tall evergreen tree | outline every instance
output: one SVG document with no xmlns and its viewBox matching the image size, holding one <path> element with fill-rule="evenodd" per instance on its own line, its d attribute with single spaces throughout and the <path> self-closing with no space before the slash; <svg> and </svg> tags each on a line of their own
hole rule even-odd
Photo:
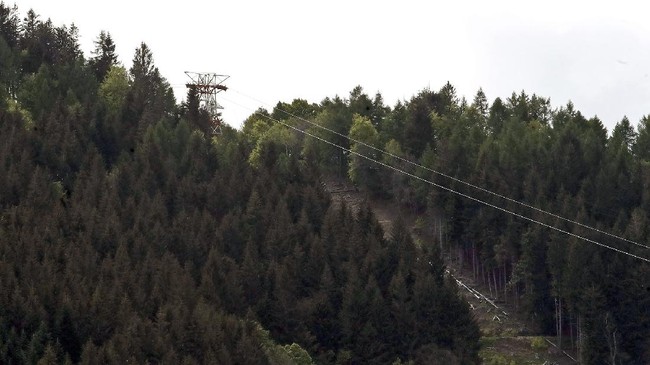
<svg viewBox="0 0 650 365">
<path fill-rule="evenodd" d="M 93 71 L 98 81 L 102 82 L 112 67 L 117 64 L 117 56 L 115 52 L 115 45 L 109 32 L 101 31 L 96 41 L 94 41 L 95 47 L 94 51 L 92 52 L 93 56 L 89 61 L 89 64 Z"/>
<path fill-rule="evenodd" d="M 3 2 L 0 2 L 0 35 L 5 41 L 10 49 L 17 47 L 20 38 L 20 23 L 18 15 L 18 9 L 16 5 L 11 6 L 7 5 Z"/>
</svg>

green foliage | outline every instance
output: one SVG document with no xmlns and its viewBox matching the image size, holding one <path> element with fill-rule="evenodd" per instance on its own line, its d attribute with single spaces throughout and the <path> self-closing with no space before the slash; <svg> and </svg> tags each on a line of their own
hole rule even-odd
<svg viewBox="0 0 650 365">
<path fill-rule="evenodd" d="M 13 94 L 18 75 L 18 71 L 16 59 L 17 58 L 14 52 L 10 47 L 4 37 L 0 36 L 0 99 L 4 104 L 11 94 Z"/>
<path fill-rule="evenodd" d="M 286 120 L 294 118 L 312 120 L 317 114 L 319 107 L 315 104 L 309 104 L 305 99 L 294 99 L 290 104 L 279 102 L 274 108 L 270 116 L 275 120 Z"/>
<path fill-rule="evenodd" d="M 367 118 L 370 120 L 372 116 L 373 106 L 373 102 L 363 90 L 363 88 L 358 84 L 350 93 L 349 104 L 349 108 L 352 114 Z"/>
<path fill-rule="evenodd" d="M 531 340 L 531 345 L 532 349 L 538 352 L 546 351 L 548 348 L 548 344 L 544 339 L 543 337 L 533 337 Z"/>
<path fill-rule="evenodd" d="M 379 135 L 369 119 L 358 114 L 355 114 L 349 134 L 350 139 L 358 142 L 351 142 L 351 149 L 352 153 L 349 156 L 349 167 L 348 176 L 353 183 L 367 189 L 372 193 L 378 193 L 381 189 L 381 182 L 379 170 L 380 166 L 376 163 L 360 156 L 366 156 L 379 161 L 378 153 L 370 147 L 376 147 L 379 145 Z"/>
<path fill-rule="evenodd" d="M 314 119 L 322 125 L 338 126 L 334 130 L 346 131 L 345 119 L 356 113 L 345 133 L 364 142 L 378 140 L 390 154 L 417 161 L 426 167 L 412 170 L 412 166 L 385 155 L 379 156 L 361 143 L 351 143 L 351 149 L 416 174 L 501 207 L 505 203 L 494 196 L 471 190 L 457 182 L 433 175 L 430 168 L 501 194 L 605 230 L 620 232 L 638 242 L 647 242 L 648 229 L 643 228 L 650 199 L 640 188 L 647 178 L 645 117 L 635 132 L 627 118 L 621 121 L 610 137 L 598 118 L 585 119 L 571 104 L 552 110 L 549 99 L 525 92 L 515 93 L 504 101 L 498 98 L 490 104 L 481 89 L 470 105 L 456 96 L 454 87 L 448 84 L 436 92 L 426 90 L 375 119 L 369 99 L 360 87 L 353 89 L 348 105 L 343 101 L 326 99 L 321 104 L 322 112 Z M 640 323 L 648 323 L 648 315 L 639 314 L 640 322 L 628 319 L 627 315 L 610 315 L 608 329 L 603 327 L 605 307 L 619 308 L 612 313 L 639 313 L 642 300 L 624 307 L 618 299 L 622 289 L 615 277 L 632 278 L 631 268 L 619 263 L 628 259 L 620 256 L 614 263 L 598 248 L 510 217 L 427 184 L 382 168 L 376 175 L 367 173 L 368 161 L 352 153 L 348 158 L 348 176 L 356 185 L 379 196 L 390 197 L 414 210 L 447 220 L 445 227 L 446 236 L 465 262 L 472 263 L 475 274 L 490 277 L 500 299 L 516 303 L 544 334 L 554 334 L 557 328 L 575 333 L 580 330 L 585 339 L 602 338 L 604 332 L 609 334 L 609 342 L 586 342 L 584 359 L 595 359 L 617 351 L 619 361 L 644 353 L 647 346 L 638 336 Z M 317 163 L 326 170 L 336 165 L 337 150 L 312 139 L 305 139 L 302 152 L 306 159 Z M 405 272 L 386 270 L 385 264 L 393 260 L 389 249 L 382 275 L 375 276 L 379 287 L 390 284 L 390 290 L 396 297 L 407 297 L 398 287 L 404 283 Z M 581 299 L 590 285 L 597 288 L 606 305 L 585 308 Z M 373 324 L 352 335 L 363 339 L 363 333 L 381 333 L 380 326 Z M 572 232 L 573 226 L 543 217 L 533 217 Z M 575 318 L 588 312 L 600 320 L 583 322 L 579 329 Z M 332 141 L 338 137 L 313 128 L 312 133 Z M 507 209 L 528 216 L 531 212 L 507 203 Z M 621 334 L 620 326 L 636 328 L 633 335 Z M 558 317 L 558 308 L 553 308 L 556 298 L 564 316 Z M 352 301 L 345 304 L 353 308 L 359 303 Z M 357 286 L 359 291 L 367 285 L 361 281 Z M 405 319 L 415 313 L 400 313 Z M 427 286 L 426 281 L 418 281 L 418 285 Z M 354 323 L 354 316 L 345 320 Z M 336 141 L 344 147 L 346 141 Z M 575 234 L 585 234 L 579 228 Z"/>
<path fill-rule="evenodd" d="M 23 108 L 18 102 L 11 100 L 7 100 L 7 112 L 14 115 L 18 116 L 22 122 L 25 129 L 29 130 L 33 129 L 34 125 L 34 121 L 32 117 L 30 112 Z"/>
<path fill-rule="evenodd" d="M 38 120 L 42 119 L 46 112 L 53 108 L 58 95 L 57 88 L 57 82 L 49 66 L 44 65 L 39 68 L 38 72 L 29 76 L 24 80 L 23 85 L 19 93 L 19 102 Z"/>
<path fill-rule="evenodd" d="M 492 277 L 498 299 L 516 303 L 546 334 L 581 332 L 581 358 L 587 363 L 649 361 L 648 265 L 524 222 L 381 167 L 360 156 L 298 134 L 264 117 L 270 116 L 356 152 L 487 201 L 528 216 L 528 210 L 429 171 L 434 170 L 640 242 L 648 242 L 648 117 L 636 129 L 624 118 L 609 136 L 598 118 L 585 119 L 571 104 L 552 110 L 548 99 L 522 92 L 490 103 L 480 89 L 469 106 L 449 82 L 436 92 L 427 89 L 389 109 L 378 93 L 373 100 L 357 86 L 348 99 L 329 98 L 316 105 L 300 99 L 278 104 L 271 114 L 261 109 L 247 120 L 241 133 L 226 127 L 223 135 L 210 140 L 196 100 L 177 106 L 169 85 L 154 64 L 152 51 L 143 43 L 136 50 L 129 73 L 117 63 L 110 34 L 101 32 L 93 58 L 86 62 L 79 49 L 77 29 L 42 20 L 31 10 L 20 24 L 15 10 L 0 4 L 0 269 L 0 363 L 369 363 L 411 362 L 416 363 L 477 363 L 479 332 L 469 309 L 446 277 L 438 245 L 416 244 L 400 220 L 387 236 L 367 206 L 357 211 L 331 204 L 320 183 L 320 173 L 346 176 L 364 190 L 444 221 L 445 236 L 463 261 L 471 264 L 477 277 Z M 583 229 L 537 214 L 535 218 L 582 236 Z M 364 144 L 383 147 L 392 154 L 421 163 L 419 169 L 373 150 Z M 566 317 L 556 318 L 555 297 Z M 312 126 L 303 117 L 337 133 Z M 616 241 L 615 247 L 641 253 Z M 494 357 L 488 363 L 507 363 L 504 358 Z"/>
<path fill-rule="evenodd" d="M 227 128 L 219 138 L 208 140 L 194 104 L 178 108 L 145 43 L 138 48 L 130 72 L 115 64 L 108 35 L 100 36 L 96 57 L 86 63 L 76 55 L 75 29 L 59 28 L 66 34 L 57 36 L 53 26 L 30 13 L 22 38 L 26 36 L 17 102 L 5 92 L 0 114 L 0 253 L 0 275 L 0 363 L 257 363 L 261 364 L 386 363 L 398 358 L 419 360 L 439 356 L 476 362 L 477 328 L 452 287 L 442 279 L 442 267 L 438 256 L 415 245 L 404 225 L 399 225 L 389 241 L 368 207 L 358 213 L 331 204 L 320 183 L 318 167 L 344 172 L 348 162 L 340 150 L 310 146 L 286 127 L 265 121 L 263 110 L 249 119 L 241 133 Z M 300 100 L 278 106 L 304 118 L 316 115 L 323 124 L 377 146 L 380 136 L 370 118 L 379 123 L 387 111 L 379 97 L 373 102 L 360 92 L 349 103 L 339 100 L 317 106 Z M 369 179 L 374 170 L 351 160 L 361 179 Z M 370 115 L 352 120 L 348 103 Z M 65 41 L 59 50 L 47 47 L 51 35 Z M 288 116 L 284 121 L 305 128 L 304 121 Z M 447 309 L 455 311 L 451 321 L 440 315 Z M 380 192 L 382 175 L 375 175 L 375 189 Z M 416 265 L 418 256 L 431 265 Z M 361 144 L 352 147 L 366 154 Z M 312 157 L 322 158 L 312 166 Z"/>
<path fill-rule="evenodd" d="M 300 345 L 293 343 L 290 345 L 284 345 L 284 346 L 276 344 L 271 337 L 269 331 L 263 329 L 262 327 L 258 325 L 255 335 L 259 338 L 262 346 L 269 359 L 269 363 L 273 365 L 310 365 L 315 364 L 308 352 L 303 349 Z"/>
<path fill-rule="evenodd" d="M 645 119 L 639 125 L 637 134 L 625 118 L 610 137 L 598 118 L 585 119 L 571 103 L 553 111 L 548 99 L 520 92 L 503 101 L 497 98 L 491 105 L 480 89 L 470 106 L 456 97 L 454 87 L 447 83 L 438 93 L 426 90 L 378 118 L 363 113 L 373 109 L 361 87 L 353 89 L 348 105 L 339 100 L 324 99 L 316 122 L 365 142 L 378 140 L 390 154 L 414 160 L 427 167 L 588 224 L 621 232 L 638 242 L 646 242 L 649 231 L 643 228 L 650 199 L 638 188 L 647 178 L 644 165 Z M 531 225 L 508 217 L 475 203 L 388 170 L 380 169 L 376 175 L 367 173 L 368 161 L 352 154 L 348 158 L 348 176 L 358 186 L 381 196 L 392 197 L 398 203 L 449 220 L 445 227 L 447 236 L 477 273 L 486 272 L 498 286 L 498 298 L 517 303 L 542 332 L 553 335 L 556 327 L 575 333 L 578 329 L 575 318 L 582 315 L 599 316 L 597 321 L 583 321 L 580 328 L 588 346 L 583 346 L 584 359 L 595 359 L 615 350 L 620 362 L 646 352 L 639 328 L 650 319 L 646 314 L 637 314 L 638 322 L 625 315 L 607 316 L 603 311 L 608 306 L 620 309 L 611 313 L 639 313 L 641 300 L 623 307 L 618 298 L 622 290 L 613 277 L 631 277 L 631 270 L 617 262 L 605 259 L 605 254 L 595 247 Z M 389 286 L 389 292 L 397 298 L 407 298 L 408 294 L 402 290 L 406 274 L 402 270 L 390 271 L 396 252 L 389 248 L 385 261 L 378 262 L 382 274 L 375 277 L 379 287 Z M 336 165 L 338 150 L 311 139 L 305 139 L 302 152 L 306 159 L 317 163 L 326 170 Z M 412 166 L 388 156 L 379 156 L 361 143 L 351 143 L 353 150 L 408 171 Z M 355 332 L 347 324 L 344 331 L 349 338 L 381 333 L 381 325 L 373 323 Z M 585 307 L 581 299 L 590 285 L 597 288 L 602 305 Z M 493 196 L 466 191 L 500 207 L 504 203 Z M 339 357 L 343 361 L 354 361 L 356 351 L 349 346 Z M 348 309 L 371 305 L 358 299 L 344 302 Z M 443 185 L 465 192 L 466 186 L 442 178 Z M 425 179 L 434 178 L 427 168 L 416 168 L 413 172 Z M 337 138 L 318 129 L 309 131 L 330 141 Z M 554 299 L 558 299 L 564 316 L 560 319 L 553 310 Z M 609 342 L 588 342 L 593 338 L 602 338 L 602 333 L 609 333 Z M 353 286 L 360 292 L 370 283 L 362 280 Z M 354 111 L 359 114 L 347 128 L 345 121 Z M 620 334 L 621 327 L 632 328 L 635 335 Z M 418 314 L 396 312 L 404 320 Z M 519 214 L 529 214 L 516 206 L 507 206 Z M 427 280 L 420 280 L 413 283 L 427 289 Z M 344 320 L 353 324 L 356 317 L 350 315 Z M 609 327 L 603 328 L 604 317 L 609 319 Z M 362 348 L 364 353 L 372 353 L 372 348 Z M 505 358 L 493 361 L 508 363 Z M 345 147 L 345 140 L 336 141 Z M 548 225 L 559 223 L 545 220 Z M 560 226 L 571 231 L 571 226 Z M 634 340 L 627 342 L 621 336 Z"/>
<path fill-rule="evenodd" d="M 296 365 L 308 365 L 313 364 L 312 358 L 307 351 L 306 351 L 297 344 L 293 343 L 290 345 L 284 345 L 284 349 Z"/>
<path fill-rule="evenodd" d="M 126 69 L 121 66 L 113 65 L 107 72 L 99 88 L 99 95 L 100 99 L 104 104 L 109 115 L 109 118 L 115 118 L 120 117 L 129 91 L 129 81 Z"/>
<path fill-rule="evenodd" d="M 262 166 L 270 168 L 276 165 L 284 172 L 287 172 L 289 168 L 289 162 L 299 150 L 298 141 L 294 133 L 286 127 L 280 124 L 274 124 L 264 131 L 263 122 L 258 121 L 253 128 L 254 133 L 262 133 L 256 140 L 255 146 L 251 152 L 248 161 L 255 168 Z M 251 135 L 252 139 L 257 136 Z"/>
<path fill-rule="evenodd" d="M 242 134 L 250 148 L 253 148 L 266 132 L 271 128 L 272 124 L 271 117 L 267 111 L 263 109 L 260 109 L 246 119 L 242 127 Z"/>
<path fill-rule="evenodd" d="M 430 116 L 432 111 L 434 111 L 438 100 L 438 95 L 430 90 L 424 90 L 411 100 L 407 107 L 407 118 L 404 127 L 404 141 L 403 145 L 412 156 L 420 157 L 427 146 L 433 144 L 434 139 Z"/>
<path fill-rule="evenodd" d="M 115 45 L 109 32 L 101 31 L 100 34 L 95 42 L 95 49 L 93 52 L 94 57 L 89 60 L 89 66 L 93 71 L 98 81 L 102 82 L 111 69 L 117 65 L 117 56 L 115 53 Z"/>
<path fill-rule="evenodd" d="M 549 280 L 549 276 L 546 266 L 546 248 L 538 230 L 523 234 L 521 246 L 522 251 L 520 259 L 514 269 L 513 276 L 510 282 L 523 284 L 524 290 L 522 301 L 523 310 L 542 327 L 541 330 L 545 333 L 550 332 L 552 327 L 552 307 Z"/>
<path fill-rule="evenodd" d="M 637 127 L 637 137 L 634 143 L 633 150 L 637 157 L 642 160 L 646 161 L 650 161 L 650 115 L 647 115 L 642 118 Z"/>
<path fill-rule="evenodd" d="M 333 100 L 324 100 L 321 112 L 315 117 L 315 123 L 327 129 L 326 130 L 313 126 L 307 129 L 311 134 L 321 138 L 325 138 L 335 144 L 344 148 L 349 148 L 350 144 L 349 140 L 343 136 L 348 136 L 352 123 L 352 116 L 347 106 L 342 100 L 337 98 Z M 325 144 L 313 138 L 309 138 L 304 140 L 303 151 L 303 155 L 319 166 L 320 170 L 327 173 L 334 173 L 340 176 L 348 175 L 348 159 L 344 150 L 329 144 Z M 327 130 L 335 131 L 339 135 L 334 135 Z"/>
<path fill-rule="evenodd" d="M 625 117 L 614 127 L 609 143 L 612 148 L 623 148 L 631 151 L 633 143 L 636 138 L 636 133 L 631 125 L 629 120 Z"/>
<path fill-rule="evenodd" d="M 487 365 L 516 365 L 516 364 L 515 360 L 510 360 L 506 359 L 503 355 L 495 354 L 494 354 L 484 363 Z"/>
<path fill-rule="evenodd" d="M 128 109 L 128 116 L 134 123 L 138 123 L 138 130 L 141 132 L 149 126 L 169 117 L 169 111 L 175 110 L 175 100 L 171 87 L 167 82 L 160 74 L 159 70 L 155 65 L 151 49 L 143 42 L 135 51 L 133 59 L 132 66 L 129 70 L 131 88 L 129 90 L 127 107 Z"/>
<path fill-rule="evenodd" d="M 20 21 L 18 13 L 18 9 L 16 5 L 11 6 L 7 5 L 3 2 L 0 2 L 0 38 L 2 38 L 10 48 L 15 48 L 18 44 L 21 35 L 20 32 Z"/>
</svg>

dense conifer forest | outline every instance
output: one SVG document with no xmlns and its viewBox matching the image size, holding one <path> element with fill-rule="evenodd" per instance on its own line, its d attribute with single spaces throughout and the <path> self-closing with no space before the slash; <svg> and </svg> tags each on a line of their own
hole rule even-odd
<svg viewBox="0 0 650 365">
<path fill-rule="evenodd" d="M 467 304 L 460 298 L 453 281 L 446 277 L 438 246 L 416 244 L 403 222 L 397 222 L 391 232 L 384 232 L 368 207 L 356 211 L 332 204 L 322 185 L 321 163 L 326 151 L 298 151 L 299 138 L 251 116 L 242 132 L 226 127 L 222 135 L 211 137 L 209 119 L 190 90 L 186 103 L 177 105 L 169 84 L 156 67 L 152 52 L 144 42 L 135 51 L 130 70 L 120 65 L 110 33 L 101 32 L 91 57 L 82 55 L 75 26 L 57 26 L 30 11 L 21 20 L 17 9 L 0 2 L 0 364 L 200 364 L 384 364 L 407 362 L 426 364 L 477 364 L 480 334 Z M 341 117 L 351 117 L 352 103 L 340 103 L 345 110 Z M 328 109 L 324 106 L 307 106 L 310 112 Z M 348 163 L 339 159 L 339 169 Z"/>
<path fill-rule="evenodd" d="M 553 108 L 549 99 L 522 91 L 490 102 L 481 89 L 471 101 L 459 98 L 450 82 L 438 90 L 425 89 L 391 107 L 356 86 L 347 97 L 326 98 L 317 104 L 298 99 L 252 113 L 239 132 L 226 126 L 222 135 L 212 137 L 209 118 L 190 89 L 186 101 L 179 105 L 145 42 L 135 50 L 130 69 L 122 67 L 109 32 L 99 34 L 91 57 L 82 55 L 75 26 L 57 26 L 30 11 L 20 20 L 18 9 L 0 2 L 0 364 L 62 363 L 359 364 L 373 363 L 478 364 L 479 330 L 453 281 L 444 274 L 444 253 L 487 285 L 492 296 L 516 307 L 542 333 L 554 337 L 585 364 L 650 364 L 650 231 L 650 114 L 635 125 L 624 117 L 609 133 L 598 118 L 584 116 L 571 104 Z M 385 233 L 368 206 L 356 211 L 332 203 L 322 184 L 328 175 L 348 179 L 370 198 L 390 201 L 419 215 L 423 241 L 414 241 L 405 222 L 399 220 Z M 413 175 L 418 179 L 368 160 L 365 156 Z M 431 182 L 477 199 L 473 200 L 431 185 Z M 343 147 L 323 143 L 311 135 Z"/>
<path fill-rule="evenodd" d="M 458 96 L 449 82 L 437 91 L 426 89 L 391 108 L 385 104 L 380 93 L 371 98 L 360 86 L 353 89 L 347 98 L 334 97 L 315 104 L 300 99 L 276 104 L 271 111 L 259 109 L 246 121 L 242 132 L 257 141 L 249 162 L 256 164 L 263 151 L 285 151 L 284 156 L 299 154 L 325 174 L 346 177 L 369 197 L 388 200 L 420 215 L 419 227 L 429 246 L 435 245 L 486 285 L 494 298 L 512 305 L 534 325 L 533 332 L 556 336 L 562 347 L 575 353 L 580 364 L 650 364 L 650 240 L 648 228 L 650 209 L 650 115 L 643 117 L 635 126 L 624 116 L 610 132 L 597 117 L 586 117 L 571 104 L 553 108 L 549 99 L 523 91 L 490 102 L 480 88 L 471 102 Z"/>
<path fill-rule="evenodd" d="M 650 116 L 643 117 L 635 127 L 624 117 L 609 134 L 598 117 L 586 118 L 571 103 L 554 109 L 548 99 L 521 91 L 504 100 L 497 98 L 490 104 L 481 89 L 471 102 L 457 96 L 453 86 L 448 83 L 437 91 L 427 89 L 389 109 L 378 94 L 372 99 L 357 86 L 346 99 L 336 98 L 310 105 L 301 100 L 278 104 L 268 118 L 262 110 L 253 117 L 260 120 L 278 120 L 343 146 L 348 152 L 309 138 L 295 144 L 303 155 L 319 162 L 320 170 L 346 176 L 366 193 L 380 199 L 389 199 L 422 215 L 421 228 L 453 258 L 487 285 L 495 298 L 513 305 L 536 326 L 535 332 L 555 336 L 567 348 L 576 352 L 582 364 L 645 364 L 650 362 L 650 242 L 648 234 L 648 214 L 650 210 Z M 366 156 L 418 177 L 413 177 L 370 161 Z M 454 192 L 431 185 L 439 184 Z"/>
</svg>

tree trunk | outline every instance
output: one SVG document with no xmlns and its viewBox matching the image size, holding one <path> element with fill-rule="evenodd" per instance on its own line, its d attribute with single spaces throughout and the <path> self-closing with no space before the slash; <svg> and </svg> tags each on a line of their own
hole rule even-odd
<svg viewBox="0 0 650 365">
<path fill-rule="evenodd" d="M 451 256 L 451 245 L 449 243 L 449 236 L 447 234 L 447 220 L 445 220 L 445 246 L 446 244 L 449 248 L 449 256 Z"/>
<path fill-rule="evenodd" d="M 481 263 L 480 268 L 480 272 L 482 283 L 485 284 L 485 264 L 483 263 Z"/>
<path fill-rule="evenodd" d="M 496 274 L 494 269 L 493 268 L 492 273 L 493 281 L 495 289 L 495 300 L 498 300 L 499 296 L 498 288 L 497 283 Z"/>
<path fill-rule="evenodd" d="M 489 279 L 489 270 L 488 272 L 488 278 L 487 283 L 489 288 L 490 296 L 493 297 L 494 297 L 492 288 L 492 284 L 490 280 Z M 483 280 L 485 284 L 485 269 L 484 271 Z"/>
<path fill-rule="evenodd" d="M 572 350 L 575 349 L 574 337 L 574 333 L 573 328 L 574 330 L 573 321 L 573 316 L 570 312 L 569 320 L 570 338 L 571 348 Z"/>
<path fill-rule="evenodd" d="M 611 365 L 615 365 L 617 357 L 618 351 L 618 339 L 617 330 L 609 312 L 605 315 L 605 328 L 607 336 L 606 336 L 609 350 L 610 360 Z"/>
<path fill-rule="evenodd" d="M 562 304 L 561 297 L 555 297 L 555 318 L 556 332 L 556 336 L 559 348 L 562 349 L 562 328 L 563 330 L 562 321 Z"/>
<path fill-rule="evenodd" d="M 439 218 L 438 223 L 438 231 L 440 250 L 440 254 L 443 255 L 443 243 L 442 224 L 442 218 Z"/>
<path fill-rule="evenodd" d="M 477 280 L 477 270 L 478 272 L 477 265 L 476 244 L 475 243 L 472 243 L 472 252 L 473 270 L 473 277 L 476 282 Z"/>
<path fill-rule="evenodd" d="M 506 278 L 507 274 L 506 268 L 506 264 L 504 261 L 503 266 L 502 275 L 502 279 L 504 295 L 504 302 L 507 302 L 507 282 Z"/>
<path fill-rule="evenodd" d="M 583 342 L 582 327 L 581 329 L 582 324 L 581 315 L 578 315 L 577 320 L 577 347 L 578 359 L 578 363 L 581 364 L 583 363 L 583 356 L 582 352 L 583 346 Z"/>
</svg>

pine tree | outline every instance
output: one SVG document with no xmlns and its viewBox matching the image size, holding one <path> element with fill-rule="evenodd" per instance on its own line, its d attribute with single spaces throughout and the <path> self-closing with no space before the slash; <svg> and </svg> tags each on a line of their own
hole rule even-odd
<svg viewBox="0 0 650 365">
<path fill-rule="evenodd" d="M 94 51 L 92 52 L 93 56 L 88 62 L 96 77 L 99 82 L 103 82 L 106 76 L 113 66 L 117 66 L 117 56 L 115 52 L 115 45 L 109 32 L 101 31 L 96 41 L 94 41 L 95 47 Z"/>
</svg>

